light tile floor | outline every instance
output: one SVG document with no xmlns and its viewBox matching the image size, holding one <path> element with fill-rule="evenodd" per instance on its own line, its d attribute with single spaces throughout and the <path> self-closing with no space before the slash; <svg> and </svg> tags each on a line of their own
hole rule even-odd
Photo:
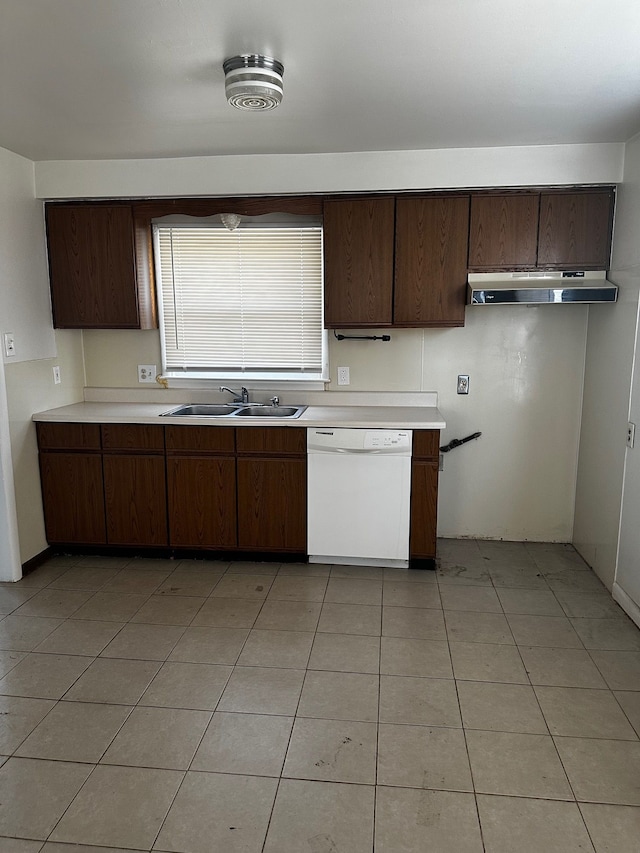
<svg viewBox="0 0 640 853">
<path fill-rule="evenodd" d="M 536 853 L 638 853 L 640 849 L 640 634 L 570 546 L 443 540 L 437 573 L 287 564 L 58 557 L 17 583 L 0 585 L 0 853 L 118 853 L 131 850 L 171 853 Z"/>
</svg>

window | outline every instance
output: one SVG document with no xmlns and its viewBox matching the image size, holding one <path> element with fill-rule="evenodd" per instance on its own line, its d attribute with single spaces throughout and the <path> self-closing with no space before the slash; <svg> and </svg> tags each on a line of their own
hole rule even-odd
<svg viewBox="0 0 640 853">
<path fill-rule="evenodd" d="M 227 379 L 322 380 L 327 376 L 326 334 L 323 327 L 322 254 L 322 227 L 318 221 L 300 223 L 301 217 L 271 216 L 245 217 L 235 231 L 229 231 L 217 221 L 159 222 L 154 225 L 154 233 L 164 374 L 170 377 Z"/>
</svg>

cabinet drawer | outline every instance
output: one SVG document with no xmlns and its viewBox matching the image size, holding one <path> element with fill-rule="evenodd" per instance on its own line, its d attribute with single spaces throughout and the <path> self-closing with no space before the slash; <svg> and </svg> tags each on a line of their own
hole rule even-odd
<svg viewBox="0 0 640 853">
<path fill-rule="evenodd" d="M 100 427 L 96 424 L 72 423 L 40 423 L 36 424 L 38 443 L 40 450 L 100 450 L 101 445 L 100 438 Z"/>
<path fill-rule="evenodd" d="M 437 430 L 413 430 L 412 455 L 412 459 L 429 459 L 438 458 L 439 454 L 439 448 L 440 432 Z"/>
<path fill-rule="evenodd" d="M 276 427 L 247 427 L 236 429 L 236 444 L 238 454 L 247 455 L 281 455 L 304 456 L 306 452 L 306 428 Z"/>
<path fill-rule="evenodd" d="M 193 453 L 214 454 L 228 454 L 235 452 L 235 431 L 233 427 L 203 426 L 176 426 L 172 425 L 165 428 L 166 449 L 169 454 Z"/>
<path fill-rule="evenodd" d="M 162 453 L 164 449 L 164 426 L 128 424 L 105 424 L 101 426 L 102 434 L 102 446 L 105 451 L 117 450 L 124 451 L 144 451 L 152 453 Z"/>
</svg>

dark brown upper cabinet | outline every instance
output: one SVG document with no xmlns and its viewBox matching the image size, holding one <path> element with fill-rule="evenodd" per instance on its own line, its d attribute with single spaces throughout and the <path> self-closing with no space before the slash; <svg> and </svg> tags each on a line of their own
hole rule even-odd
<svg viewBox="0 0 640 853">
<path fill-rule="evenodd" d="M 359 200 L 345 200 L 327 201 L 324 205 L 323 223 L 325 294 L 325 324 L 326 328 L 351 327 L 383 327 L 392 325 L 393 294 L 394 224 L 395 198 L 388 197 Z"/>
<path fill-rule="evenodd" d="M 464 323 L 469 207 L 469 196 L 444 196 L 371 198 L 363 200 L 338 200 L 325 202 L 324 210 L 325 296 L 325 324 L 327 328 L 456 326 Z"/>
<path fill-rule="evenodd" d="M 396 199 L 396 235 L 394 309 L 393 325 L 406 327 L 453 326 L 464 326 L 469 210 L 469 196 L 452 196 L 405 197 Z"/>
<path fill-rule="evenodd" d="M 541 193 L 537 266 L 543 268 L 608 269 L 610 262 L 611 241 L 613 221 L 613 192 L 608 190 L 583 193 Z"/>
<path fill-rule="evenodd" d="M 523 195 L 473 195 L 471 201 L 471 214 L 469 248 L 469 270 L 499 270 L 530 269 L 536 265 L 540 195 L 536 193 Z"/>
<path fill-rule="evenodd" d="M 485 271 L 551 269 L 560 270 L 583 269 L 605 269 L 609 268 L 615 192 L 610 188 L 571 191 L 555 190 L 547 192 L 500 193 L 472 194 L 469 251 L 469 271 Z"/>
<path fill-rule="evenodd" d="M 157 328 L 157 321 L 150 269 L 150 227 L 135 220 L 131 204 L 87 205 L 47 204 L 46 218 L 53 319 L 55 328 L 123 328 L 140 329 Z"/>
</svg>

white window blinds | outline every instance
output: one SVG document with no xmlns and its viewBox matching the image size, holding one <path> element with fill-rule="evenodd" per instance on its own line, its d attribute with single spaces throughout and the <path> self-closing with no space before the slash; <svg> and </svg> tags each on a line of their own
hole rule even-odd
<svg viewBox="0 0 640 853">
<path fill-rule="evenodd" d="M 323 370 L 322 259 L 322 227 L 256 226 L 248 224 L 233 231 L 209 225 L 192 226 L 156 224 L 154 228 L 163 343 L 163 370 L 170 376 L 218 377 L 239 374 L 248 378 L 320 378 Z"/>
</svg>

